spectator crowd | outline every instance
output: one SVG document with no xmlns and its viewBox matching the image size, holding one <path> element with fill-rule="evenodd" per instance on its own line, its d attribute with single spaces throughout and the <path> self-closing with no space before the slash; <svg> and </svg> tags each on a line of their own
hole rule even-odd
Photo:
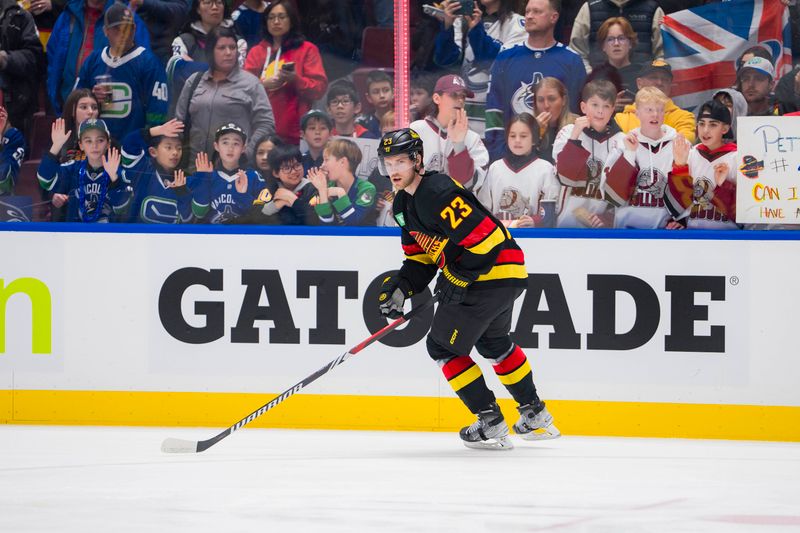
<svg viewBox="0 0 800 533">
<path fill-rule="evenodd" d="M 377 0 L 85 0 L 0 0 L 0 199 L 7 214 L 35 210 L 37 221 L 323 225 L 393 225 L 391 182 L 377 170 L 373 160 L 381 134 L 395 129 L 391 2 Z M 412 0 L 410 125 L 424 141 L 424 171 L 445 172 L 475 195 L 497 218 L 510 227 L 736 229 L 736 126 L 738 117 L 787 115 L 800 112 L 800 66 L 780 77 L 770 47 L 755 45 L 736 51 L 736 84 L 719 90 L 695 109 L 682 109 L 672 100 L 673 68 L 666 59 L 659 27 L 666 13 L 710 2 L 642 0 L 492 0 L 424 2 Z M 793 32 L 798 28 L 793 0 L 762 0 L 789 4 Z"/>
</svg>

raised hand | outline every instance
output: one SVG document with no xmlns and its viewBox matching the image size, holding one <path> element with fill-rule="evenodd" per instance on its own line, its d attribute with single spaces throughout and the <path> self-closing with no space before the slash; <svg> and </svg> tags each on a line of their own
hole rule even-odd
<svg viewBox="0 0 800 533">
<path fill-rule="evenodd" d="M 454 111 L 454 115 L 449 124 L 447 133 L 448 135 L 448 139 L 455 143 L 459 143 L 463 142 L 468 131 L 468 121 L 466 111 L 461 108 L 456 108 Z"/>
<path fill-rule="evenodd" d="M 7 124 L 8 118 L 8 114 L 6 109 L 1 105 L 0 106 L 0 134 L 4 132 Z"/>
<path fill-rule="evenodd" d="M 58 118 L 53 123 L 51 127 L 51 137 L 52 145 L 50 151 L 51 155 L 57 156 L 64 145 L 71 136 L 71 130 L 65 131 L 66 128 L 64 118 Z"/>
<path fill-rule="evenodd" d="M 117 181 L 118 177 L 118 171 L 121 159 L 120 151 L 114 147 L 110 147 L 106 155 L 103 156 L 102 160 L 102 164 L 112 183 Z"/>
<path fill-rule="evenodd" d="M 328 189 L 327 180 L 327 174 L 318 167 L 314 167 L 309 170 L 307 177 L 319 192 L 325 191 L 327 193 Z"/>
<path fill-rule="evenodd" d="M 472 13 L 469 17 L 465 17 L 467 23 L 468 31 L 472 30 L 476 26 L 481 23 L 482 17 L 482 13 L 479 7 L 477 2 L 475 2 Z"/>
<path fill-rule="evenodd" d="M 197 172 L 213 172 L 213 166 L 210 162 L 208 156 L 205 152 L 199 152 L 196 157 L 195 166 Z"/>
<path fill-rule="evenodd" d="M 688 157 L 691 147 L 691 146 L 687 139 L 682 135 L 677 135 L 673 142 L 673 164 L 677 166 L 685 166 L 688 162 Z"/>
<path fill-rule="evenodd" d="M 174 118 L 169 121 L 161 125 L 150 128 L 150 134 L 154 137 L 159 136 L 176 137 L 184 131 L 184 123 L 176 118 Z"/>
<path fill-rule="evenodd" d="M 167 188 L 178 188 L 182 187 L 186 185 L 186 177 L 184 171 L 180 169 L 176 169 L 173 174 L 173 181 L 167 184 Z"/>
<path fill-rule="evenodd" d="M 730 169 L 729 165 L 725 162 L 721 162 L 713 166 L 715 182 L 717 186 L 721 186 L 725 182 Z"/>
<path fill-rule="evenodd" d="M 585 128 L 589 127 L 589 119 L 585 116 L 581 116 L 576 119 L 570 136 L 571 139 L 578 139 L 581 133 Z"/>
<path fill-rule="evenodd" d="M 248 178 L 244 170 L 239 169 L 237 173 L 237 177 L 235 181 L 235 187 L 237 191 L 241 194 L 247 193 L 248 183 Z"/>
<path fill-rule="evenodd" d="M 274 200 L 279 207 L 287 206 L 291 206 L 297 199 L 297 195 L 289 189 L 283 187 L 279 187 L 275 192 L 273 196 Z"/>
<path fill-rule="evenodd" d="M 444 19 L 443 21 L 445 30 L 451 27 L 458 16 L 457 12 L 460 8 L 460 2 L 457 0 L 445 0 L 442 5 L 442 8 L 444 12 Z"/>
<path fill-rule="evenodd" d="M 539 124 L 540 130 L 546 130 L 549 126 L 550 121 L 552 118 L 552 114 L 546 111 L 541 113 L 535 117 L 538 124 Z"/>
<path fill-rule="evenodd" d="M 639 145 L 638 136 L 633 132 L 629 132 L 624 138 L 624 143 L 626 151 L 636 151 Z"/>
</svg>

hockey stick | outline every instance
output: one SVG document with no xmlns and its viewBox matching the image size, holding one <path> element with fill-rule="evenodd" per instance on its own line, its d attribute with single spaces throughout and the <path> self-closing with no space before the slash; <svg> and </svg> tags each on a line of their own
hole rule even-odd
<svg viewBox="0 0 800 533">
<path fill-rule="evenodd" d="M 431 305 L 436 299 L 436 295 L 415 307 L 403 316 L 390 323 L 360 343 L 288 389 L 217 435 L 209 439 L 201 441 L 195 441 L 172 438 L 168 438 L 163 441 L 161 449 L 165 453 L 198 453 L 204 451 L 231 434 L 277 406 L 351 357 L 413 318 Z"/>
</svg>

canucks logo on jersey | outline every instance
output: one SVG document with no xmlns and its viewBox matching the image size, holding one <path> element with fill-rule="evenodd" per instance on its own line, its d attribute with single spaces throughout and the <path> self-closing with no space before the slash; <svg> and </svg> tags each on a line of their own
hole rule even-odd
<svg viewBox="0 0 800 533">
<path fill-rule="evenodd" d="M 519 87 L 512 96 L 511 101 L 512 108 L 515 114 L 527 113 L 532 114 L 534 107 L 534 86 L 544 78 L 541 72 L 535 72 L 532 76 L 530 83 L 521 82 Z"/>
</svg>

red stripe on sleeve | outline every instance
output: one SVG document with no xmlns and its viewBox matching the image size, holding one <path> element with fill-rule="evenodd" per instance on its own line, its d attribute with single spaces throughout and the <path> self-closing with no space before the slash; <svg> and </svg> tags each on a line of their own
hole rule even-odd
<svg viewBox="0 0 800 533">
<path fill-rule="evenodd" d="M 524 264 L 524 254 L 522 250 L 516 249 L 507 249 L 499 252 L 496 262 L 496 265 L 503 264 Z"/>
<path fill-rule="evenodd" d="M 446 379 L 449 380 L 458 375 L 475 364 L 473 360 L 468 356 L 459 356 L 447 362 L 442 368 L 443 373 Z"/>
<path fill-rule="evenodd" d="M 422 247 L 415 243 L 414 244 L 404 245 L 402 246 L 403 250 L 406 255 L 414 255 L 418 254 L 425 253 Z"/>
<path fill-rule="evenodd" d="M 497 375 L 504 375 L 512 372 L 519 368 L 526 360 L 525 354 L 519 346 L 515 346 L 514 351 L 505 359 L 500 363 L 492 367 Z"/>
<path fill-rule="evenodd" d="M 461 246 L 469 248 L 479 243 L 480 242 L 493 231 L 498 227 L 488 216 L 486 216 L 477 227 L 460 242 L 458 244 Z"/>
</svg>

